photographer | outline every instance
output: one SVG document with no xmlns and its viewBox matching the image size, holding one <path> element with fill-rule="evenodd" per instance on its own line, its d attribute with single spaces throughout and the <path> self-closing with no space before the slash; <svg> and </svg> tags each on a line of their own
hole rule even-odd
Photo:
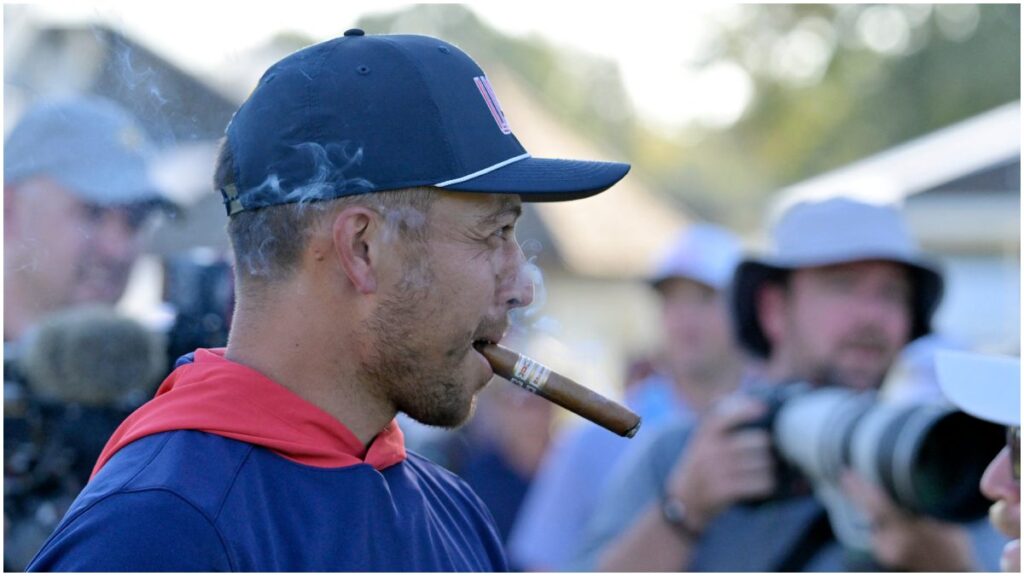
<svg viewBox="0 0 1024 576">
<path fill-rule="evenodd" d="M 846 549 L 835 538 L 824 505 L 811 495 L 769 500 L 756 506 L 744 502 L 770 497 L 776 489 L 778 465 L 768 430 L 748 426 L 766 414 L 766 404 L 743 395 L 729 397 L 695 425 L 677 424 L 652 435 L 615 472 L 604 495 L 603 506 L 591 523 L 581 559 L 587 568 L 621 571 L 826 571 L 875 569 L 929 571 L 970 570 L 975 561 L 966 529 L 902 511 L 876 486 L 854 476 L 842 485 L 858 491 L 845 497 L 859 504 L 874 528 L 869 560 Z M 801 379 L 815 386 L 840 386 L 860 391 L 878 388 L 901 348 L 910 340 L 930 332 L 930 320 L 942 295 L 942 278 L 933 268 L 921 261 L 897 210 L 843 198 L 795 205 L 783 214 L 773 229 L 774 250 L 763 259 L 741 262 L 734 278 L 731 306 L 739 339 L 747 349 L 765 359 L 765 381 L 778 384 Z"/>
<path fill-rule="evenodd" d="M 4 342 L 16 341 L 45 315 L 71 306 L 88 303 L 114 304 L 121 298 L 127 285 L 129 273 L 142 249 L 142 226 L 157 209 L 168 204 L 147 172 L 153 149 L 136 121 L 115 103 L 98 97 L 84 96 L 44 102 L 28 111 L 5 140 L 4 162 Z"/>
<path fill-rule="evenodd" d="M 141 252 L 144 224 L 159 208 L 168 204 L 147 173 L 152 149 L 135 119 L 113 102 L 97 97 L 80 96 L 38 103 L 23 116 L 4 143 L 4 257 L 5 569 L 23 569 L 85 482 L 102 445 L 130 409 L 116 384 L 153 385 L 148 372 L 151 356 L 136 352 L 153 348 L 143 332 L 106 308 L 80 308 L 91 305 L 114 305 L 125 291 L 130 271 Z M 111 375 L 112 368 L 122 371 L 139 366 L 144 370 L 129 377 L 104 381 L 102 376 L 89 380 L 89 374 Z M 100 356 L 90 352 L 90 347 L 112 351 Z M 112 352 L 119 343 L 127 346 L 121 354 Z"/>
<path fill-rule="evenodd" d="M 989 517 L 994 527 L 1011 539 L 1005 544 L 1000 557 L 1001 571 L 1020 573 L 1020 391 L 1021 383 L 1019 358 L 999 357 L 959 352 L 944 352 L 935 357 L 939 384 L 949 400 L 974 416 L 1006 427 L 1006 445 L 989 464 L 979 486 L 983 494 L 994 503 L 989 510 Z"/>
<path fill-rule="evenodd" d="M 746 361 L 730 331 L 726 291 L 741 254 L 740 240 L 731 232 L 712 224 L 694 224 L 678 234 L 659 256 L 657 266 L 647 283 L 659 296 L 664 343 L 654 373 L 627 390 L 627 402 L 642 415 L 646 428 L 671 420 L 694 419 L 718 399 L 736 389 L 752 370 L 745 366 Z M 635 444 L 636 440 L 618 437 L 595 427 L 576 427 L 563 434 L 547 454 L 514 525 L 509 546 L 510 558 L 533 571 L 560 570 L 568 568 L 574 548 L 582 540 L 585 526 L 600 504 L 598 499 L 607 479 L 607 473 Z"/>
</svg>

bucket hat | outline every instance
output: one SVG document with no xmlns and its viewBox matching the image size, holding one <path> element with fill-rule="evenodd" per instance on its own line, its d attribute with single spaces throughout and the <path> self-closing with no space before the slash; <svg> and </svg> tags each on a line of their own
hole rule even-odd
<svg viewBox="0 0 1024 576">
<path fill-rule="evenodd" d="M 770 247 L 763 256 L 745 258 L 737 267 L 732 287 L 730 300 L 737 337 L 743 346 L 760 357 L 769 357 L 771 348 L 758 319 L 756 294 L 765 283 L 789 271 L 797 269 L 872 260 L 890 261 L 905 265 L 911 274 L 913 286 L 911 340 L 931 332 L 931 319 L 942 297 L 943 281 L 937 265 L 921 256 L 899 211 L 892 205 L 872 204 L 845 197 L 836 197 L 824 200 L 800 202 L 783 212 L 773 227 Z"/>
</svg>

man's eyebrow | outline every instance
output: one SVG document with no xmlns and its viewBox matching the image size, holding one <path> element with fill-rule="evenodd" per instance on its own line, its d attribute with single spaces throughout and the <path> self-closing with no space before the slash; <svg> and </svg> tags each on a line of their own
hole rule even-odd
<svg viewBox="0 0 1024 576">
<path fill-rule="evenodd" d="M 481 219 L 480 223 L 487 225 L 494 225 L 505 216 L 511 212 L 517 220 L 522 214 L 523 210 L 521 204 L 510 200 L 506 202 L 494 211 L 486 215 Z"/>
</svg>

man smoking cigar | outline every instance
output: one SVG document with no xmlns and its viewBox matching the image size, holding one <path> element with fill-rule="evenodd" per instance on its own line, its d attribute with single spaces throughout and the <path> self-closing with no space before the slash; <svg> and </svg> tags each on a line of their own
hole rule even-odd
<svg viewBox="0 0 1024 576">
<path fill-rule="evenodd" d="M 530 304 L 532 292 L 514 230 L 523 202 L 571 200 L 597 194 L 621 179 L 630 168 L 626 164 L 532 158 L 516 139 L 484 72 L 463 51 L 439 39 L 421 36 L 372 36 L 351 29 L 344 36 L 298 51 L 271 67 L 231 121 L 216 169 L 215 186 L 222 192 L 236 261 L 236 311 L 227 349 L 198 351 L 181 359 L 154 399 L 128 419 L 109 441 L 92 479 L 29 569 L 39 570 L 138 571 L 499 571 L 507 566 L 491 517 L 471 490 L 457 478 L 407 450 L 394 417 L 399 410 L 426 424 L 455 427 L 471 414 L 474 396 L 492 377 L 492 368 L 477 348 L 502 339 L 510 310 Z"/>
</svg>

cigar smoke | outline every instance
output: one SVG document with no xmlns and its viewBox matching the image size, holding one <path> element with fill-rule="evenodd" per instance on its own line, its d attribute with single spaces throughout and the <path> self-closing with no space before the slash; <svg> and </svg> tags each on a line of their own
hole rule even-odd
<svg viewBox="0 0 1024 576">
<path fill-rule="evenodd" d="M 518 273 L 521 277 L 528 278 L 533 286 L 533 301 L 528 307 L 512 309 L 509 314 L 509 320 L 512 327 L 522 329 L 532 328 L 537 329 L 548 325 L 540 314 L 547 301 L 546 291 L 542 271 L 536 264 L 536 260 L 542 249 L 541 243 L 533 239 L 521 241 L 521 247 L 525 260 Z"/>
<path fill-rule="evenodd" d="M 632 438 L 637 432 L 642 421 L 639 416 L 623 406 L 563 376 L 530 358 L 496 344 L 487 344 L 478 349 L 491 365 L 496 374 L 517 385 L 579 415 L 621 436 Z"/>
</svg>

